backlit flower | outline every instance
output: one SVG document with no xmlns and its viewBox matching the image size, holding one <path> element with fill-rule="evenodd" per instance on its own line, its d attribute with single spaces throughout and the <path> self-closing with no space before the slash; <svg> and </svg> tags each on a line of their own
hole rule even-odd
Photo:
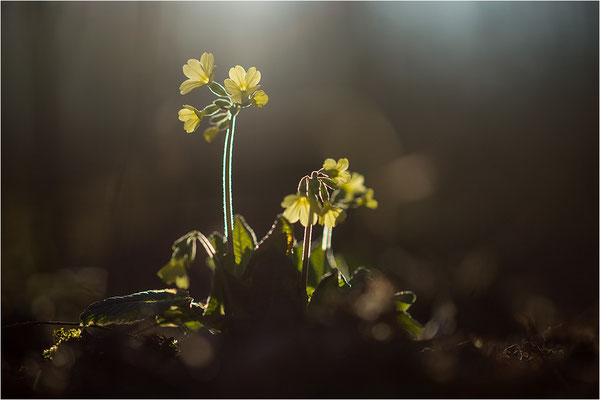
<svg viewBox="0 0 600 400">
<path fill-rule="evenodd" d="M 213 54 L 204 52 L 202 55 L 200 61 L 193 59 L 189 59 L 186 65 L 183 66 L 183 72 L 186 77 L 189 78 L 180 85 L 180 93 L 183 95 L 188 93 L 194 89 L 205 85 L 209 83 L 213 80 L 214 60 Z"/>
<path fill-rule="evenodd" d="M 328 203 L 325 203 L 321 211 L 319 218 L 319 224 L 324 225 L 330 228 L 335 227 L 337 222 L 341 222 L 345 217 L 345 213 L 343 209 L 339 207 L 334 206 Z"/>
<path fill-rule="evenodd" d="M 204 115 L 203 111 L 200 111 L 193 107 L 188 105 L 184 105 L 182 109 L 178 113 L 180 121 L 184 122 L 184 128 L 187 133 L 192 133 L 196 131 L 200 122 Z"/>
<path fill-rule="evenodd" d="M 368 191 L 362 197 L 358 199 L 357 204 L 359 206 L 363 205 L 367 207 L 372 209 L 376 209 L 378 206 L 378 202 L 374 198 L 374 190 L 372 189 L 368 189 Z"/>
<path fill-rule="evenodd" d="M 259 108 L 265 105 L 268 101 L 268 97 L 266 93 L 262 90 L 257 90 L 251 100 L 252 104 L 256 107 Z"/>
<path fill-rule="evenodd" d="M 247 73 L 244 68 L 238 65 L 234 68 L 231 68 L 229 72 L 229 78 L 224 80 L 224 84 L 227 91 L 231 96 L 231 100 L 235 103 L 245 105 L 249 104 L 249 98 L 260 86 L 258 84 L 261 78 L 261 73 L 254 67 L 249 68 Z"/>
<path fill-rule="evenodd" d="M 287 195 L 280 205 L 286 209 L 282 215 L 292 223 L 299 221 L 305 227 L 316 224 L 318 220 L 318 209 L 314 203 L 306 196 L 300 195 Z"/>
<path fill-rule="evenodd" d="M 351 178 L 351 174 L 347 170 L 349 166 L 349 162 L 347 158 L 340 158 L 337 162 L 333 159 L 329 158 L 324 161 L 323 167 L 325 171 L 333 181 L 337 184 L 344 184 L 349 182 Z"/>
<path fill-rule="evenodd" d="M 353 199 L 355 195 L 359 195 L 368 191 L 364 184 L 364 176 L 358 173 L 354 172 L 353 171 L 350 181 L 347 183 L 338 186 L 345 192 L 345 201 L 349 201 Z"/>
</svg>

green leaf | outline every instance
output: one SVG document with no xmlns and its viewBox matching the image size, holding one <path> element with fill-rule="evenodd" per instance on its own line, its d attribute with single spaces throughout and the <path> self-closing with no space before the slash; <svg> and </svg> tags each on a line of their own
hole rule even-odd
<svg viewBox="0 0 600 400">
<path fill-rule="evenodd" d="M 333 271 L 325 275 L 312 295 L 310 303 L 308 304 L 307 311 L 308 316 L 322 322 L 326 322 L 330 320 L 344 301 L 344 298 L 348 291 L 348 287 L 341 287 L 339 284 L 339 271 L 335 268 Z"/>
<path fill-rule="evenodd" d="M 311 267 L 308 272 L 308 280 L 311 286 L 317 287 L 320 282 L 322 277 L 326 271 L 328 267 L 325 252 L 323 251 L 321 246 L 317 246 L 312 249 L 310 257 L 310 263 Z"/>
<path fill-rule="evenodd" d="M 207 260 L 207 265 L 214 271 L 217 263 L 224 266 L 224 258 L 227 252 L 227 246 L 224 238 L 222 234 L 216 231 L 209 235 L 208 239 L 215 251 L 214 257 L 209 257 Z"/>
<path fill-rule="evenodd" d="M 220 111 L 220 109 L 217 105 L 213 104 L 209 104 L 211 105 L 206 106 L 202 111 L 207 115 L 209 116 L 214 114 L 219 111 Z"/>
<path fill-rule="evenodd" d="M 227 246 L 224 237 L 220 232 L 214 231 L 214 232 L 210 234 L 208 238 L 210 242 L 214 248 L 217 256 L 222 256 L 227 253 Z"/>
<path fill-rule="evenodd" d="M 162 279 L 167 285 L 175 284 L 178 288 L 183 289 L 189 289 L 189 276 L 187 272 L 187 261 L 183 258 L 172 258 L 167 265 L 166 265 L 157 272 L 158 277 Z"/>
<path fill-rule="evenodd" d="M 214 328 L 221 328 L 225 315 L 224 292 L 224 286 L 225 284 L 223 275 L 224 271 L 220 268 L 216 268 L 213 276 L 210 295 L 203 313 L 203 319 L 205 324 Z"/>
<path fill-rule="evenodd" d="M 404 291 L 395 293 L 393 299 L 395 307 L 397 311 L 407 311 L 410 307 L 416 300 L 416 294 L 411 291 Z"/>
<path fill-rule="evenodd" d="M 255 233 L 250 227 L 241 215 L 236 215 L 235 217 L 232 235 L 234 255 L 235 255 L 235 263 L 241 267 L 241 268 L 235 270 L 237 271 L 236 276 L 241 277 L 242 276 L 246 266 L 257 244 Z"/>
<path fill-rule="evenodd" d="M 407 312 L 402 311 L 397 314 L 396 319 L 399 324 L 413 339 L 418 340 L 421 338 L 422 329 L 422 325 L 417 321 L 412 318 Z"/>
<path fill-rule="evenodd" d="M 268 234 L 262 239 L 254 252 L 246 268 L 243 281 L 249 286 L 237 304 L 244 304 L 247 312 L 256 316 L 262 316 L 275 314 L 288 316 L 287 318 L 301 315 L 305 302 L 306 296 L 300 284 L 300 274 L 293 259 L 293 248 L 294 244 L 293 229 L 287 220 L 279 215 Z"/>
<path fill-rule="evenodd" d="M 204 308 L 198 303 L 191 302 L 189 306 L 172 306 L 167 310 L 156 316 L 156 320 L 159 325 L 164 327 L 175 326 L 183 327 L 185 330 L 194 332 L 197 331 L 204 326 L 203 319 Z"/>
<path fill-rule="evenodd" d="M 217 114 L 211 117 L 210 119 L 210 123 L 212 124 L 216 124 L 228 118 L 229 117 L 229 113 L 224 113 L 220 114 Z"/>
<path fill-rule="evenodd" d="M 222 109 L 227 110 L 231 105 L 232 104 L 228 101 L 224 99 L 218 99 L 213 102 L 213 103 Z"/>
<path fill-rule="evenodd" d="M 228 95 L 224 87 L 217 82 L 216 81 L 212 81 L 209 86 L 209 89 L 216 95 L 220 97 L 227 97 Z"/>
<path fill-rule="evenodd" d="M 93 303 L 86 308 L 80 316 L 81 321 L 84 325 L 88 325 L 92 324 L 100 326 L 114 324 L 132 324 L 157 315 L 167 310 L 172 306 L 189 305 L 192 299 L 185 290 L 171 289 L 164 289 L 162 290 L 150 290 L 129 295 L 112 297 Z"/>
</svg>

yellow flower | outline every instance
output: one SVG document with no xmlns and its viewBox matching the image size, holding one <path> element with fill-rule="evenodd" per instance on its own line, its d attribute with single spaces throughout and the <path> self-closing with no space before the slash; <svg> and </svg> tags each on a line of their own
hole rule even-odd
<svg viewBox="0 0 600 400">
<path fill-rule="evenodd" d="M 351 174 L 347 170 L 349 166 L 349 162 L 347 158 L 340 158 L 337 162 L 333 159 L 329 158 L 324 161 L 323 167 L 327 173 L 336 184 L 344 184 L 349 182 L 351 178 Z"/>
<path fill-rule="evenodd" d="M 261 78 L 261 73 L 254 67 L 249 68 L 247 73 L 244 68 L 238 65 L 234 68 L 231 68 L 229 72 L 229 78 L 224 80 L 225 88 L 231 96 L 231 100 L 235 103 L 245 105 L 249 104 L 249 98 L 260 86 L 258 84 Z"/>
<path fill-rule="evenodd" d="M 324 225 L 330 228 L 336 227 L 336 222 L 342 222 L 345 217 L 345 213 L 343 209 L 339 207 L 334 206 L 328 203 L 325 203 L 321 211 L 319 218 L 319 224 Z"/>
<path fill-rule="evenodd" d="M 345 201 L 349 201 L 353 199 L 355 195 L 359 195 L 368 191 L 364 184 L 364 176 L 358 173 L 353 172 L 351 178 L 349 182 L 344 184 L 341 184 L 340 187 L 346 193 Z"/>
<path fill-rule="evenodd" d="M 298 221 L 305 227 L 316 224 L 318 220 L 318 210 L 316 206 L 307 196 L 299 195 L 287 195 L 280 205 L 286 209 L 282 215 L 291 223 L 294 223 Z"/>
<path fill-rule="evenodd" d="M 183 66 L 183 72 L 188 79 L 180 85 L 180 93 L 183 95 L 188 93 L 194 89 L 205 85 L 209 83 L 213 80 L 214 60 L 213 54 L 204 52 L 202 55 L 200 61 L 193 59 L 189 59 L 186 65 Z"/>
<path fill-rule="evenodd" d="M 182 109 L 178 113 L 180 121 L 184 122 L 184 128 L 187 133 L 192 133 L 196 131 L 200 122 L 204 115 L 203 111 L 200 111 L 193 107 L 188 105 L 184 105 Z"/>
<path fill-rule="evenodd" d="M 268 97 L 266 93 L 262 90 L 257 90 L 251 100 L 253 105 L 258 108 L 262 107 L 267 104 L 268 100 Z"/>
<path fill-rule="evenodd" d="M 378 206 L 378 201 L 373 198 L 374 196 L 374 190 L 372 189 L 368 189 L 367 193 L 365 194 L 359 199 L 358 200 L 356 204 L 359 206 L 365 205 L 367 207 L 372 209 L 376 209 Z"/>
</svg>

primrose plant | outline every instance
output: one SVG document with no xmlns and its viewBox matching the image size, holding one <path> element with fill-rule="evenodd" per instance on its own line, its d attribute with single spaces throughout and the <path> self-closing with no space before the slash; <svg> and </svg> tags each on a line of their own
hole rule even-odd
<svg viewBox="0 0 600 400">
<path fill-rule="evenodd" d="M 321 167 L 300 179 L 295 194 L 286 195 L 280 205 L 285 209 L 276 219 L 269 232 L 259 242 L 254 232 L 242 216 L 233 214 L 232 177 L 232 158 L 236 121 L 242 110 L 252 107 L 261 109 L 270 99 L 260 87 L 261 73 L 253 66 L 246 71 L 240 64 L 231 68 L 223 86 L 215 80 L 214 56 L 205 52 L 199 60 L 191 59 L 182 67 L 187 79 L 179 86 L 180 94 L 185 95 L 204 86 L 218 98 L 201 109 L 185 104 L 178 114 L 186 133 L 196 133 L 202 121 L 209 117 L 209 123 L 202 135 L 208 143 L 215 141 L 220 132 L 225 132 L 223 155 L 223 234 L 215 232 L 207 236 L 198 231 L 190 232 L 173 242 L 171 260 L 156 273 L 167 284 L 177 288 L 145 291 L 125 296 L 112 297 L 91 304 L 81 315 L 82 328 L 115 324 L 132 324 L 150 320 L 161 326 L 177 326 L 188 332 L 206 328 L 214 332 L 226 330 L 239 318 L 257 321 L 272 318 L 291 318 L 297 321 L 330 321 L 336 316 L 352 314 L 357 309 L 365 309 L 358 303 L 379 298 L 379 314 L 357 313 L 373 324 L 376 318 L 385 318 L 413 338 L 419 338 L 421 326 L 406 312 L 416 298 L 412 292 L 390 292 L 389 298 L 371 293 L 378 286 L 368 283 L 383 277 L 362 267 L 351 269 L 342 256 L 333 254 L 331 246 L 333 229 L 345 220 L 349 210 L 357 207 L 378 208 L 373 189 L 365 187 L 364 175 L 349 171 L 349 159 L 326 159 Z M 206 263 L 213 271 L 211 291 L 205 302 L 196 302 L 188 294 L 190 282 L 188 271 L 195 263 L 199 250 L 206 254 Z M 297 242 L 294 235 L 294 226 L 297 222 L 304 228 L 302 242 Z M 312 239 L 314 225 L 322 225 L 322 237 L 314 243 Z"/>
</svg>

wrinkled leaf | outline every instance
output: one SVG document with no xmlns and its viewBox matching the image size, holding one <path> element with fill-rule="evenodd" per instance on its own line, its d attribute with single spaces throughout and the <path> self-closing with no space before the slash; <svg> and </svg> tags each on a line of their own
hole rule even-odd
<svg viewBox="0 0 600 400">
<path fill-rule="evenodd" d="M 191 302 L 189 306 L 172 306 L 161 314 L 156 316 L 156 320 L 158 324 L 165 327 L 170 326 L 180 326 L 189 331 L 195 332 L 205 325 L 203 325 L 203 318 L 204 308 L 198 303 Z"/>
<path fill-rule="evenodd" d="M 232 235 L 234 255 L 235 255 L 235 263 L 241 267 L 236 269 L 234 271 L 236 276 L 241 277 L 250 258 L 257 244 L 256 236 L 253 231 L 242 216 L 236 214 L 234 222 L 234 226 Z"/>
<path fill-rule="evenodd" d="M 410 307 L 416 300 L 416 294 L 411 291 L 404 291 L 395 293 L 393 299 L 395 307 L 397 311 L 407 311 Z"/>
<path fill-rule="evenodd" d="M 189 305 L 192 299 L 185 290 L 171 289 L 165 289 L 161 290 L 150 290 L 129 295 L 112 297 L 93 303 L 86 308 L 80 316 L 81 321 L 85 325 L 93 324 L 98 326 L 113 324 L 132 324 L 157 315 L 167 310 L 172 306 Z"/>
<path fill-rule="evenodd" d="M 311 250 L 310 261 L 311 267 L 308 272 L 308 280 L 311 286 L 317 287 L 321 280 L 323 275 L 327 272 L 329 268 L 325 252 L 323 251 L 321 246 L 317 246 Z"/>
<path fill-rule="evenodd" d="M 209 235 L 209 240 L 213 247 L 214 247 L 217 256 L 221 256 L 227 253 L 227 246 L 225 240 L 223 236 L 220 232 L 215 231 Z"/>
<path fill-rule="evenodd" d="M 172 246 L 172 255 L 169 263 L 159 270 L 156 274 L 167 284 L 174 284 L 181 289 L 189 289 L 189 277 L 187 270 L 196 258 L 197 243 L 198 241 L 211 259 L 215 251 L 206 237 L 200 231 L 192 231 L 181 237 L 174 242 Z"/>
<path fill-rule="evenodd" d="M 182 289 L 189 289 L 189 276 L 187 272 L 187 263 L 186 259 L 180 258 L 172 258 L 167 265 L 166 265 L 157 272 L 158 277 L 162 279 L 167 285 L 174 284 L 179 288 Z"/>
</svg>

